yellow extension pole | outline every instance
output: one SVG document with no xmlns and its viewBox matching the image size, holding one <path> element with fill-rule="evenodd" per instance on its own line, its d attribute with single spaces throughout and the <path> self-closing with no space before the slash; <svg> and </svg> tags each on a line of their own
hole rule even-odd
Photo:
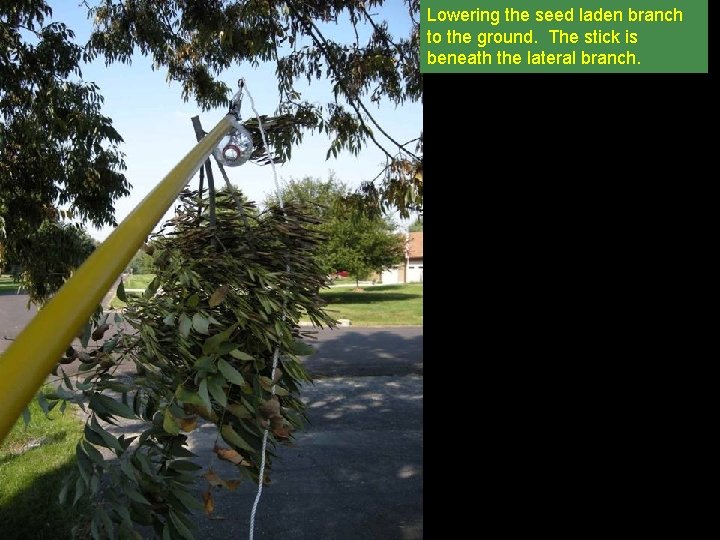
<svg viewBox="0 0 720 540">
<path fill-rule="evenodd" d="M 76 271 L 57 293 L 35 316 L 0 358 L 0 443 L 4 439 L 24 409 L 33 398 L 54 366 L 120 274 L 188 182 L 233 125 L 228 114 L 186 155 Z"/>
</svg>

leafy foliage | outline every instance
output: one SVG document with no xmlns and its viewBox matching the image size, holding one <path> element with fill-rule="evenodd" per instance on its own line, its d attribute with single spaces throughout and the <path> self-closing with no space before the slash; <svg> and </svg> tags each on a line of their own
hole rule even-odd
<svg viewBox="0 0 720 540">
<path fill-rule="evenodd" d="M 403 261 L 405 254 L 405 241 L 403 235 L 393 234 L 394 226 L 387 220 L 362 216 L 355 219 L 337 219 L 330 222 L 328 229 L 330 240 L 325 247 L 323 255 L 326 265 L 335 270 L 347 270 L 356 280 L 365 279 L 373 272 L 379 272 Z"/>
<path fill-rule="evenodd" d="M 151 247 L 146 245 L 136 253 L 128 264 L 125 270 L 126 272 L 130 272 L 134 274 L 143 274 L 154 273 L 155 269 L 154 264 L 154 260 L 150 253 L 155 250 L 154 246 Z"/>
<path fill-rule="evenodd" d="M 44 24 L 45 18 L 51 15 L 51 9 L 43 0 L 30 0 L 23 2 L 0 2 L 0 222 L 4 231 L 0 256 L 6 260 L 23 260 L 26 265 L 27 286 L 34 300 L 44 300 L 61 277 L 68 277 L 67 265 L 35 259 L 29 237 L 41 229 L 63 229 L 65 233 L 47 237 L 67 238 L 68 231 L 56 223 L 70 217 L 99 226 L 115 223 L 113 201 L 129 193 L 129 184 L 121 172 L 125 167 L 118 145 L 122 140 L 109 119 L 100 113 L 102 99 L 95 84 L 82 81 L 79 67 L 81 48 L 73 42 L 74 33 L 62 23 Z M 79 251 L 67 254 L 77 259 L 84 254 Z"/>
<path fill-rule="evenodd" d="M 60 364 L 78 359 L 84 364 L 75 383 L 67 376 L 54 394 L 44 397 L 48 403 L 70 400 L 88 404 L 89 414 L 83 438 L 77 446 L 78 472 L 62 493 L 67 500 L 89 492 L 98 501 L 90 527 L 99 535 L 132 539 L 135 524 L 151 525 L 159 538 L 192 538 L 193 522 L 188 515 L 198 508 L 213 511 L 212 489 L 234 489 L 245 475 L 258 482 L 263 431 L 270 429 L 265 482 L 271 466 L 274 445 L 292 440 L 292 431 L 303 426 L 303 404 L 298 397 L 299 386 L 310 379 L 295 355 L 299 333 L 298 321 L 304 313 L 321 326 L 335 323 L 321 308 L 320 288 L 325 285 L 325 274 L 315 261 L 322 237 L 312 226 L 318 222 L 294 205 L 286 205 L 284 214 L 276 206 L 257 214 L 249 202 L 241 208 L 250 224 L 249 228 L 228 192 L 217 193 L 217 226 L 211 226 L 207 214 L 197 215 L 198 192 L 184 192 L 177 216 L 171 222 L 174 231 L 155 240 L 153 255 L 157 276 L 144 295 L 128 308 L 123 319 L 128 331 L 119 330 L 104 340 L 110 325 L 106 315 L 85 330 L 83 351 L 70 350 Z M 211 467 L 202 473 L 207 485 L 202 502 L 190 495 L 200 467 L 187 459 L 194 456 L 187 448 L 187 433 L 197 428 L 201 419 L 214 423 L 223 442 L 215 445 L 217 457 L 237 465 L 239 478 L 221 479 Z M 114 436 L 105 425 L 120 418 L 142 420 L 148 424 L 138 437 Z M 119 465 L 111 466 L 100 451 L 113 453 Z M 273 379 L 273 356 L 278 354 L 278 368 Z M 101 488 L 107 480 L 113 489 Z"/>
<path fill-rule="evenodd" d="M 409 227 L 409 232 L 422 232 L 423 230 L 423 219 L 422 214 L 415 219 L 415 220 Z"/>
<path fill-rule="evenodd" d="M 194 98 L 204 110 L 225 106 L 234 90 L 219 79 L 235 65 L 246 64 L 257 67 L 261 62 L 275 62 L 280 100 L 275 117 L 291 122 L 293 128 L 270 133 L 270 142 L 281 159 L 289 158 L 292 145 L 300 142 L 305 129 L 319 130 L 332 136 L 327 158 L 345 150 L 357 155 L 365 145 L 373 144 L 380 148 L 388 160 L 388 166 L 347 203 L 379 212 L 393 206 L 404 216 L 422 206 L 422 133 L 415 141 L 401 142 L 393 138 L 376 119 L 366 104 L 386 100 L 397 106 L 422 99 L 423 86 L 419 66 L 419 1 L 405 0 L 409 33 L 398 38 L 390 34 L 388 21 L 377 14 L 387 3 L 383 0 L 338 0 L 332 1 L 249 0 L 245 2 L 217 2 L 136 0 L 129 2 L 98 0 L 88 12 L 96 25 L 84 54 L 90 60 L 102 55 L 108 64 L 117 61 L 129 63 L 135 50 L 152 57 L 154 68 L 166 67 L 168 79 L 181 83 L 183 99 Z M 314 84 L 327 81 L 334 96 L 333 102 L 321 104 L 303 100 L 298 84 L 299 80 Z M 339 21 L 347 22 L 353 30 L 344 41 L 329 39 L 324 29 Z"/>
<path fill-rule="evenodd" d="M 41 303 L 61 287 L 67 277 L 94 251 L 96 242 L 83 230 L 71 224 L 48 220 L 43 222 L 37 230 L 31 232 L 19 242 L 21 248 L 14 252 L 15 258 L 11 260 L 15 274 L 27 289 L 31 301 Z"/>
<path fill-rule="evenodd" d="M 318 251 L 318 262 L 328 273 L 346 269 L 357 280 L 364 279 L 373 272 L 379 272 L 402 261 L 405 255 L 405 242 L 403 237 L 395 233 L 395 226 L 388 220 L 376 215 L 369 215 L 364 212 L 349 212 L 345 203 L 350 189 L 332 176 L 326 182 L 308 177 L 301 180 L 292 180 L 283 189 L 283 199 L 302 205 L 320 221 L 316 228 L 326 239 Z M 276 202 L 275 195 L 267 198 L 268 203 Z"/>
</svg>

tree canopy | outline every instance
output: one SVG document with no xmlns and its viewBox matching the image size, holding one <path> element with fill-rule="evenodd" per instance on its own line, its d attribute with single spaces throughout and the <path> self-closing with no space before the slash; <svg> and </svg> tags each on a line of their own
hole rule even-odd
<svg viewBox="0 0 720 540">
<path fill-rule="evenodd" d="M 74 33 L 61 22 L 43 24 L 53 11 L 45 2 L 36 0 L 16 3 L 0 2 L 0 217 L 1 233 L 0 266 L 9 260 L 22 261 L 27 265 L 22 277 L 34 300 L 42 301 L 69 273 L 70 267 L 58 258 L 45 258 L 32 238 L 42 231 L 65 231 L 45 238 L 67 238 L 70 232 L 59 223 L 69 217 L 98 226 L 115 224 L 114 200 L 129 193 L 130 184 L 122 173 L 125 167 L 118 145 L 123 141 L 109 119 L 101 114 L 102 99 L 95 84 L 82 81 L 79 65 L 82 59 L 82 48 L 73 42 Z M 81 248 L 82 242 L 66 242 L 62 249 Z M 68 260 L 78 259 L 83 253 L 65 251 Z"/>
<path fill-rule="evenodd" d="M 319 130 L 331 136 L 327 157 L 345 150 L 357 155 L 365 145 L 374 144 L 386 155 L 387 165 L 375 179 L 369 179 L 348 203 L 369 212 L 395 208 L 405 217 L 422 206 L 422 133 L 413 141 L 397 141 L 373 114 L 369 105 L 386 100 L 397 106 L 422 99 L 422 78 L 419 68 L 419 0 L 404 0 L 409 34 L 397 37 L 390 34 L 388 20 L 375 12 L 384 8 L 385 0 L 338 0 L 334 1 L 254 0 L 235 2 L 184 0 L 163 1 L 151 0 L 116 1 L 104 0 L 89 8 L 89 15 L 96 23 L 85 52 L 86 60 L 103 56 L 107 62 L 129 62 L 136 50 L 152 58 L 155 67 L 167 69 L 168 80 L 180 82 L 184 100 L 192 98 L 205 110 L 226 105 L 236 90 L 222 80 L 230 68 L 245 63 L 255 67 L 266 61 L 276 65 L 279 99 L 276 115 L 295 120 L 293 128 L 269 134 L 270 143 L 281 158 L 290 157 L 292 145 L 301 141 L 305 129 Z M 319 104 L 303 99 L 297 83 L 302 80 L 313 84 L 328 83 L 334 97 L 332 102 Z M 351 30 L 342 41 L 329 38 L 327 28 L 337 22 L 346 22 Z M 364 30 L 368 30 L 369 38 L 361 39 Z"/>
<path fill-rule="evenodd" d="M 249 0 L 244 2 L 181 0 L 96 0 L 83 2 L 95 27 L 87 44 L 76 44 L 74 32 L 61 22 L 45 22 L 53 16 L 49 3 L 43 0 L 0 3 L 0 217 L 3 235 L 0 257 L 27 261 L 27 238 L 45 224 L 71 220 L 96 226 L 115 225 L 114 202 L 129 193 L 130 185 L 125 176 L 120 134 L 113 128 L 111 119 L 101 114 L 102 97 L 96 84 L 82 80 L 81 63 L 102 56 L 108 64 L 129 61 L 136 50 L 152 58 L 156 69 L 167 69 L 168 80 L 180 82 L 184 100 L 194 99 L 203 110 L 226 105 L 236 89 L 222 80 L 231 68 L 243 64 L 275 63 L 279 102 L 267 136 L 278 161 L 290 158 L 293 145 L 300 143 L 306 130 L 318 130 L 331 136 L 327 157 L 345 150 L 357 155 L 365 145 L 374 144 L 387 156 L 386 167 L 354 193 L 346 193 L 345 205 L 374 215 L 394 207 L 404 216 L 422 207 L 422 133 L 413 141 L 398 141 L 385 128 L 369 107 L 384 100 L 397 106 L 422 99 L 422 79 L 419 69 L 419 1 L 405 0 L 408 34 L 394 37 L 389 31 L 385 0 L 310 1 Z M 302 97 L 299 81 L 328 84 L 334 98 L 329 103 L 315 103 Z M 347 23 L 352 31 L 342 40 L 328 38 L 333 23 Z M 24 278 L 35 299 L 42 301 L 48 294 L 35 287 L 27 273 Z M 245 123 L 258 143 L 259 132 L 252 118 Z M 50 268 L 46 271 L 67 277 L 66 269 Z M 255 159 L 263 161 L 264 149 L 258 144 Z"/>
</svg>

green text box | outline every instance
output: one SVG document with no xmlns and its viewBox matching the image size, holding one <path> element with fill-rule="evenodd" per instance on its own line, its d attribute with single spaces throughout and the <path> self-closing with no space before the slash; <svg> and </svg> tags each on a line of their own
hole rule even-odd
<svg viewBox="0 0 720 540">
<path fill-rule="evenodd" d="M 669 1 L 659 0 L 585 0 L 517 0 L 509 2 L 490 2 L 479 0 L 423 0 L 421 4 L 420 41 L 421 73 L 500 72 L 708 73 L 708 0 Z"/>
</svg>

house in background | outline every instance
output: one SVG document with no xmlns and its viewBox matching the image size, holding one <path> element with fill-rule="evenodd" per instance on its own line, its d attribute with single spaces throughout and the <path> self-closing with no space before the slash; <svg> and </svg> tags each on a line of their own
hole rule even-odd
<svg viewBox="0 0 720 540">
<path fill-rule="evenodd" d="M 407 234 L 406 253 L 405 264 L 397 265 L 385 271 L 381 275 L 381 283 L 386 284 L 421 282 L 423 281 L 423 232 L 411 232 Z"/>
</svg>

